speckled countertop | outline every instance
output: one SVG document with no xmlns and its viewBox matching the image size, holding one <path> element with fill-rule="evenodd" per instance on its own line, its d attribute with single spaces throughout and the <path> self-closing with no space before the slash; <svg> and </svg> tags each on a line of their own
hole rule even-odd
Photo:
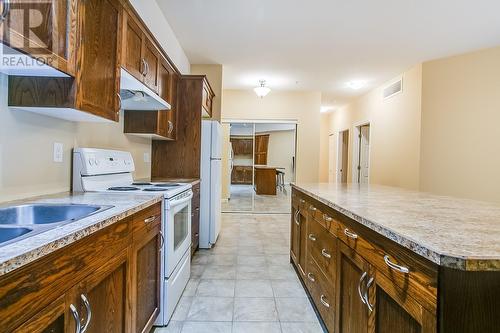
<svg viewBox="0 0 500 333">
<path fill-rule="evenodd" d="M 469 271 L 500 271 L 500 206 L 492 203 L 434 195 L 426 193 L 385 186 L 324 183 L 298 183 L 293 186 L 321 202 L 386 237 L 439 265 Z"/>
<path fill-rule="evenodd" d="M 72 243 L 156 203 L 163 200 L 163 194 L 102 193 L 67 193 L 58 194 L 38 197 L 1 204 L 0 208 L 25 203 L 62 203 L 107 205 L 114 206 L 106 210 L 77 221 L 69 223 L 15 242 L 0 247 L 0 276 L 12 271 L 67 245 Z"/>
</svg>

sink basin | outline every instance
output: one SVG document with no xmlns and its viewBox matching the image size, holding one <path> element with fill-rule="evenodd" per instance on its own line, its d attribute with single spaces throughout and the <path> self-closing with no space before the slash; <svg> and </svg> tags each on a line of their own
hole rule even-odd
<svg viewBox="0 0 500 333">
<path fill-rule="evenodd" d="M 108 207 L 106 206 L 76 204 L 27 204 L 25 205 L 14 206 L 0 209 L 0 225 L 41 225 L 75 221 L 96 213 Z"/>
<path fill-rule="evenodd" d="M 21 227 L 2 227 L 4 228 L 0 228 L 0 243 L 2 243 L 7 242 L 22 236 L 32 231 L 32 229 Z"/>
</svg>

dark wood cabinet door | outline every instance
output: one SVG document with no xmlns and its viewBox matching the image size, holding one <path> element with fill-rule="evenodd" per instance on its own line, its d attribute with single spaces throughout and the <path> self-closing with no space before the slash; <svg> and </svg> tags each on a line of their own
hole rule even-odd
<svg viewBox="0 0 500 333">
<path fill-rule="evenodd" d="M 160 298 L 160 285 L 161 281 L 160 262 L 161 258 L 160 253 L 163 242 L 163 237 L 161 234 L 161 224 L 159 224 L 151 229 L 146 228 L 134 241 L 133 252 L 132 256 L 133 266 L 132 272 L 133 278 L 133 297 L 135 301 L 135 307 L 133 317 L 133 332 L 141 333 L 142 332 L 149 332 L 159 312 Z"/>
<path fill-rule="evenodd" d="M 299 251 L 298 264 L 302 274 L 305 276 L 307 261 L 307 221 L 307 217 L 306 213 L 299 209 L 297 215 L 297 220 L 299 224 L 300 229 L 299 236 Z"/>
<path fill-rule="evenodd" d="M 369 325 L 373 326 L 373 322 L 371 313 L 362 297 L 365 293 L 363 288 L 370 273 L 370 266 L 358 255 L 354 251 L 343 244 L 340 244 L 338 257 L 339 261 L 337 285 L 337 301 L 339 305 L 337 314 L 338 318 L 339 332 L 344 333 L 366 333 L 370 332 Z"/>
<path fill-rule="evenodd" d="M 159 111 L 158 118 L 158 134 L 170 139 L 175 139 L 176 125 L 176 109 L 173 100 L 175 96 L 174 91 L 174 84 L 176 84 L 175 75 L 174 71 L 165 59 L 162 59 L 159 68 L 158 76 L 159 76 L 158 88 L 160 97 L 161 97 L 171 105 L 171 109 Z"/>
<path fill-rule="evenodd" d="M 160 54 L 155 45 L 148 38 L 144 38 L 143 51 L 143 57 L 145 65 L 144 79 L 144 83 L 152 90 L 158 94 L 159 75 L 160 59 Z"/>
<path fill-rule="evenodd" d="M 79 70 L 77 74 L 78 86 L 77 103 L 78 109 L 92 113 L 111 120 L 118 121 L 119 111 L 119 53 L 118 46 L 121 17 L 121 9 L 117 0 L 87 0 L 80 2 L 80 45 L 78 66 Z"/>
<path fill-rule="evenodd" d="M 297 216 L 298 212 L 298 205 L 294 204 L 292 205 L 291 226 L 291 245 L 290 252 L 292 260 L 298 265 L 299 260 L 300 244 L 300 223 Z"/>
<path fill-rule="evenodd" d="M 102 332 L 115 333 L 123 333 L 127 331 L 127 291 L 128 251 L 124 250 L 112 260 L 91 274 L 77 285 L 72 292 L 74 294 L 72 303 L 76 308 L 82 324 L 82 329 L 86 328 L 86 333 L 98 333 Z"/>
<path fill-rule="evenodd" d="M 144 79 L 144 62 L 142 56 L 142 51 L 144 35 L 142 30 L 132 17 L 128 14 L 124 14 L 123 33 L 123 52 L 124 57 L 122 65 L 129 73 L 141 81 Z"/>
<path fill-rule="evenodd" d="M 52 303 L 15 330 L 16 333 L 63 333 L 67 331 L 65 328 L 65 322 L 70 320 L 66 319 L 67 313 L 66 308 L 65 295 L 62 295 Z"/>
<path fill-rule="evenodd" d="M 76 15 L 77 0 L 32 0 L 28 1 L 20 0 L 10 0 L 8 6 L 6 1 L 1 1 L 0 10 L 5 13 L 5 19 L 0 22 L 1 38 L 2 42 L 7 45 L 31 56 L 59 70 L 71 75 L 75 75 L 74 60 L 75 52 Z"/>
</svg>

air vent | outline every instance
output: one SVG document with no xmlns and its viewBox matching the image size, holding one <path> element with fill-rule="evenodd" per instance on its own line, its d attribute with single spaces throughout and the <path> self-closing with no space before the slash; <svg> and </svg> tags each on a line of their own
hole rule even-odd
<svg viewBox="0 0 500 333">
<path fill-rule="evenodd" d="M 386 99 L 390 98 L 402 92 L 403 85 L 402 78 L 400 78 L 400 79 L 393 83 L 392 83 L 385 88 L 383 90 L 383 98 Z"/>
</svg>

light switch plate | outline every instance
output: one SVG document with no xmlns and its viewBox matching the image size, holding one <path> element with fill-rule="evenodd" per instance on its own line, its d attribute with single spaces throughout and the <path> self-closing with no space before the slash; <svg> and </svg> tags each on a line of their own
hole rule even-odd
<svg viewBox="0 0 500 333">
<path fill-rule="evenodd" d="M 53 151 L 53 161 L 57 163 L 62 163 L 63 161 L 63 151 L 64 147 L 62 143 L 55 142 L 54 144 Z"/>
<path fill-rule="evenodd" d="M 144 154 L 144 162 L 146 163 L 150 163 L 151 161 L 150 154 L 146 152 Z"/>
</svg>

